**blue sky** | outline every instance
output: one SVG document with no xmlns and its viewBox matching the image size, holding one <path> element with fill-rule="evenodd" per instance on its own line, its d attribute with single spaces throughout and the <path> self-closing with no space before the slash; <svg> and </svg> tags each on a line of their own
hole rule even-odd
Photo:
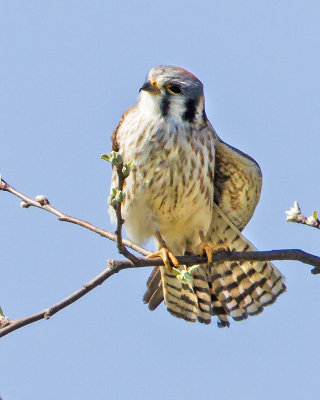
<svg viewBox="0 0 320 400">
<path fill-rule="evenodd" d="M 0 3 L 0 169 L 4 179 L 28 195 L 46 194 L 53 206 L 112 231 L 106 204 L 111 171 L 99 155 L 110 150 L 110 135 L 125 109 L 135 103 L 139 88 L 150 68 L 159 64 L 174 64 L 188 69 L 204 82 L 207 114 L 222 139 L 253 156 L 262 168 L 264 180 L 261 201 L 245 233 L 259 249 L 299 248 L 320 255 L 320 233 L 315 229 L 285 222 L 285 212 L 297 199 L 306 215 L 320 208 L 319 169 L 320 119 L 319 105 L 320 81 L 320 6 L 318 1 L 168 1 L 15 1 Z M 317 399 L 320 353 L 317 338 L 320 327 L 320 277 L 310 275 L 310 267 L 294 262 L 276 262 L 277 267 L 285 274 L 288 291 L 261 315 L 240 323 L 232 322 L 230 329 L 218 329 L 214 321 L 210 326 L 192 325 L 171 317 L 163 306 L 152 314 L 141 301 L 149 269 L 124 271 L 48 321 L 42 321 L 10 334 L 1 340 L 0 392 L 4 400 L 37 399 L 191 399 L 197 398 L 246 399 Z M 5 193 L 0 193 L 1 307 L 11 319 L 34 313 L 53 304 L 78 288 L 105 268 L 107 259 L 119 258 L 113 244 L 79 227 L 57 221 L 53 216 L 36 209 L 20 209 L 18 200 Z"/>
</svg>

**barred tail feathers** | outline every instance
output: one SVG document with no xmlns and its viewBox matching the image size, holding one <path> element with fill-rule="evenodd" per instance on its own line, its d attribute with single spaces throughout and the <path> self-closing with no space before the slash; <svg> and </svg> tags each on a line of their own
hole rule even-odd
<svg viewBox="0 0 320 400">
<path fill-rule="evenodd" d="M 286 290 L 284 278 L 280 272 L 272 263 L 263 261 L 244 261 L 238 262 L 230 261 L 199 267 L 193 275 L 193 289 L 189 284 L 180 282 L 176 277 L 163 267 L 154 269 L 147 283 L 147 290 L 144 297 L 144 302 L 149 304 L 149 309 L 154 310 L 161 302 L 164 296 L 167 307 L 170 313 L 175 316 L 193 322 L 197 319 L 200 323 L 210 324 L 212 314 L 218 317 L 218 326 L 222 327 L 229 326 L 229 318 L 239 321 L 262 312 L 265 307 L 275 302 L 279 295 Z M 223 243 L 229 246 L 231 251 L 252 251 L 257 250 L 241 233 L 222 212 L 215 203 L 211 228 L 206 238 L 217 245 Z"/>
<path fill-rule="evenodd" d="M 161 279 L 163 290 L 163 295 L 165 303 L 169 312 L 176 317 L 181 318 L 189 322 L 196 322 L 198 314 L 198 299 L 190 283 L 182 282 L 172 273 L 165 267 L 160 267 L 161 275 Z"/>
<path fill-rule="evenodd" d="M 244 261 L 242 262 L 231 262 L 215 263 L 208 268 L 208 279 L 212 286 L 211 293 L 214 299 L 218 299 L 225 310 L 234 320 L 241 320 L 247 318 L 248 315 L 256 315 L 263 311 L 263 308 L 275 302 L 278 296 L 286 290 L 284 282 L 284 278 L 280 272 L 272 263 L 263 261 Z M 224 243 L 228 245 L 231 251 L 255 251 L 256 249 L 241 233 L 222 212 L 218 206 L 214 203 L 214 208 L 211 231 L 208 235 L 208 239 L 217 244 Z"/>
</svg>

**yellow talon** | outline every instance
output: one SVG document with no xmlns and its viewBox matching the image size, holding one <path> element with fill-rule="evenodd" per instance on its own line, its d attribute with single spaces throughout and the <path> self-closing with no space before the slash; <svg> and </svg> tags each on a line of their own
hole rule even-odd
<svg viewBox="0 0 320 400">
<path fill-rule="evenodd" d="M 147 256 L 147 258 L 155 258 L 160 257 L 163 261 L 166 268 L 170 271 L 172 271 L 172 267 L 170 263 L 170 260 L 174 266 L 177 267 L 179 266 L 179 263 L 177 259 L 173 253 L 168 249 L 166 247 L 162 247 L 157 251 Z"/>
<path fill-rule="evenodd" d="M 204 236 L 202 232 L 200 232 L 200 237 L 201 241 L 200 248 L 200 256 L 202 257 L 205 252 L 208 260 L 208 264 L 212 262 L 212 254 L 222 250 L 229 252 L 230 251 L 229 247 L 225 244 L 220 244 L 216 245 L 209 241 L 205 240 Z"/>
</svg>

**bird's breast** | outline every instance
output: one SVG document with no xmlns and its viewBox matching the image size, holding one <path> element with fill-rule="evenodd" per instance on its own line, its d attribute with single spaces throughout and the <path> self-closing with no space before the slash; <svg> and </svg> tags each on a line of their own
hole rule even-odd
<svg viewBox="0 0 320 400">
<path fill-rule="evenodd" d="M 125 149 L 122 154 L 126 162 L 133 160 L 133 168 L 125 183 L 125 189 L 126 199 L 123 205 L 123 213 L 127 226 L 141 224 L 148 231 L 147 225 L 152 226 L 151 230 L 159 230 L 163 236 L 172 234 L 176 236 L 185 233 L 186 226 L 190 226 L 190 231 L 201 229 L 206 232 L 209 227 L 213 198 L 213 188 L 215 137 L 209 130 L 201 127 L 184 126 L 172 123 L 151 123 L 137 132 L 133 135 L 123 135 L 120 144 L 120 149 Z M 150 233 L 151 237 L 155 232 Z"/>
</svg>

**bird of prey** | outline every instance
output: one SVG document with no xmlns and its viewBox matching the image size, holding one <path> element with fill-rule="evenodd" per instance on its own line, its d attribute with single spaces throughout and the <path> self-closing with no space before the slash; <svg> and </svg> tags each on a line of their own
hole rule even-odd
<svg viewBox="0 0 320 400">
<path fill-rule="evenodd" d="M 112 150 L 119 152 L 125 162 L 133 161 L 131 172 L 125 181 L 124 190 L 125 198 L 122 204 L 122 212 L 127 233 L 132 240 L 142 244 L 151 237 L 155 238 L 157 250 L 151 257 L 161 256 L 165 266 L 155 268 L 147 282 L 147 289 L 144 300 L 152 311 L 164 300 L 170 314 L 188 321 L 209 324 L 213 315 L 217 316 L 219 327 L 229 326 L 229 316 L 238 321 L 262 312 L 265 306 L 272 304 L 285 289 L 284 277 L 271 262 L 248 261 L 234 262 L 211 262 L 212 253 L 221 247 L 236 251 L 251 251 L 256 249 L 241 233 L 252 216 L 260 197 L 262 179 L 259 165 L 249 156 L 222 141 L 218 136 L 206 116 L 203 86 L 200 80 L 188 71 L 174 66 L 156 66 L 150 70 L 146 81 L 141 87 L 138 102 L 124 113 L 112 136 Z M 173 274 L 171 262 L 179 269 L 176 255 L 204 253 L 208 254 L 208 264 L 200 266 L 194 273 L 191 283 L 180 280 Z M 117 185 L 116 171 L 113 171 L 111 189 Z M 115 219 L 114 209 L 109 207 L 110 218 Z"/>
</svg>

